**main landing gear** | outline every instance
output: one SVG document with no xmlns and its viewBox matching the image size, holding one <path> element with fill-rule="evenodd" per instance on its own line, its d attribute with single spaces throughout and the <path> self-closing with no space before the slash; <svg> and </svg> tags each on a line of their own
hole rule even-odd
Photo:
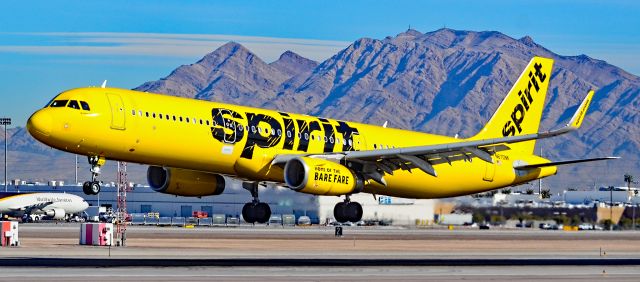
<svg viewBox="0 0 640 282">
<path fill-rule="evenodd" d="M 100 192 L 101 188 L 99 181 L 97 181 L 97 177 L 100 173 L 100 166 L 104 165 L 105 161 L 104 157 L 94 156 L 88 156 L 88 160 L 91 167 L 90 171 L 92 180 L 91 181 L 87 181 L 83 183 L 83 192 L 88 195 L 96 195 Z"/>
<path fill-rule="evenodd" d="M 268 203 L 260 202 L 258 196 L 258 189 L 259 185 L 258 182 L 243 182 L 243 188 L 249 191 L 253 198 L 252 202 L 246 203 L 243 207 L 242 211 L 242 215 L 245 221 L 249 223 L 267 223 L 271 215 L 271 211 Z"/>
<path fill-rule="evenodd" d="M 345 222 L 351 222 L 355 223 L 361 220 L 363 215 L 363 210 L 361 205 L 357 202 L 351 202 L 349 197 L 350 196 L 346 195 L 345 200 L 336 204 L 334 208 L 334 216 L 337 221 L 342 223 Z"/>
</svg>

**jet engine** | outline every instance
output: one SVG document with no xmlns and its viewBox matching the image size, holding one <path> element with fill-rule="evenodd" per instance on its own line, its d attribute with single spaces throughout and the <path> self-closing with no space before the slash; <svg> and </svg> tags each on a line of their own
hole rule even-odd
<svg viewBox="0 0 640 282">
<path fill-rule="evenodd" d="M 343 195 L 361 192 L 364 186 L 362 178 L 346 167 L 337 163 L 322 159 L 303 157 L 297 157 L 290 160 L 285 164 L 284 173 L 285 183 L 293 190 L 309 194 L 320 195 Z"/>
<path fill-rule="evenodd" d="M 189 196 L 196 197 L 214 195 L 219 195 L 224 192 L 225 184 L 225 179 L 221 175 L 184 169 L 159 167 L 160 166 L 150 166 L 147 171 L 147 180 L 152 189 L 157 192 L 181 196 Z"/>
<path fill-rule="evenodd" d="M 56 208 L 52 209 L 45 212 L 46 216 L 50 217 L 53 219 L 57 220 L 64 219 L 66 214 L 64 209 Z"/>
</svg>

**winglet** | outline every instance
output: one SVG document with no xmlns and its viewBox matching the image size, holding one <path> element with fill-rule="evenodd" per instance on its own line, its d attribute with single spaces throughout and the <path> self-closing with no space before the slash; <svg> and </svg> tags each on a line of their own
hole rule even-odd
<svg viewBox="0 0 640 282">
<path fill-rule="evenodd" d="M 580 105 L 567 125 L 569 127 L 572 129 L 578 129 L 581 125 L 583 121 L 589 106 L 594 94 L 594 90 L 590 90 L 585 98 Z"/>
<path fill-rule="evenodd" d="M 101 86 L 101 88 L 105 88 L 107 84 L 107 80 L 104 80 Z"/>
</svg>

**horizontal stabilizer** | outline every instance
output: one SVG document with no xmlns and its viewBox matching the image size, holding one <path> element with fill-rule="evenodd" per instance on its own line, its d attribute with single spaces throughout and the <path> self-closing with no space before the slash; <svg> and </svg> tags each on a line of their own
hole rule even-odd
<svg viewBox="0 0 640 282">
<path fill-rule="evenodd" d="M 515 169 L 522 170 L 532 169 L 536 168 L 552 166 L 564 165 L 569 164 L 585 162 L 598 161 L 615 159 L 619 159 L 621 157 L 599 157 L 601 158 L 582 159 L 553 162 L 537 164 L 524 165 L 514 166 Z"/>
</svg>

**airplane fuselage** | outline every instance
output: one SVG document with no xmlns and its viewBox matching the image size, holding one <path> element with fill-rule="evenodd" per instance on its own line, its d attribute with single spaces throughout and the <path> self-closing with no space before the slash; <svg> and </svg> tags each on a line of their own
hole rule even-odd
<svg viewBox="0 0 640 282">
<path fill-rule="evenodd" d="M 284 182 L 282 167 L 270 165 L 275 156 L 281 154 L 305 154 L 398 148 L 458 142 L 456 138 L 411 131 L 242 106 L 112 88 L 78 88 L 61 93 L 53 101 L 77 101 L 78 107 L 48 105 L 34 114 L 30 120 L 30 130 L 35 138 L 48 145 L 72 153 L 90 156 L 101 156 L 107 159 L 215 173 L 256 181 Z M 434 165 L 439 175 L 435 177 L 417 169 L 409 170 L 398 170 L 392 175 L 385 176 L 387 186 L 368 180 L 363 192 L 384 195 L 413 198 L 438 198 L 470 194 L 518 184 L 555 174 L 556 167 L 548 167 L 522 172 L 513 169 L 514 162 L 536 163 L 547 161 L 537 156 L 507 149 L 493 154 L 493 163 L 472 159 L 460 161 L 465 156 L 451 156 L 453 161 Z M 337 181 L 330 176 L 319 175 L 324 181 Z M 88 104 L 88 110 L 83 109 L 82 103 Z"/>
</svg>

